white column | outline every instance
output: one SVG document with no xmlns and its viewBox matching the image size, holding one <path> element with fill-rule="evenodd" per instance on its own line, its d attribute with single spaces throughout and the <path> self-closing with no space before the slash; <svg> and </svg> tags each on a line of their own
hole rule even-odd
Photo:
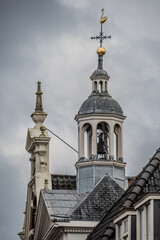
<svg viewBox="0 0 160 240">
<path fill-rule="evenodd" d="M 114 133 L 113 124 L 110 124 L 109 127 L 109 155 L 114 156 Z"/>
<path fill-rule="evenodd" d="M 104 93 L 105 89 L 105 81 L 103 79 L 102 84 L 102 90 Z"/>
<path fill-rule="evenodd" d="M 81 150 L 80 145 L 80 125 L 78 125 L 78 161 L 80 157 L 80 148 Z"/>
<path fill-rule="evenodd" d="M 116 224 L 116 240 L 119 240 L 120 239 L 119 228 L 118 224 Z"/>
<path fill-rule="evenodd" d="M 131 240 L 131 216 L 132 215 L 128 216 L 128 240 Z"/>
<path fill-rule="evenodd" d="M 148 239 L 147 234 L 147 210 L 146 206 L 142 207 L 144 208 L 144 240 L 147 240 Z"/>
<path fill-rule="evenodd" d="M 80 134 L 79 139 L 80 143 L 79 150 L 80 150 L 79 157 L 84 157 L 84 134 L 83 127 L 81 127 L 80 132 L 79 136 Z"/>
<path fill-rule="evenodd" d="M 123 158 L 123 130 L 121 125 L 119 130 L 118 137 L 118 159 L 119 157 Z"/>
<path fill-rule="evenodd" d="M 152 199 L 150 203 L 150 207 L 151 219 L 151 236 L 153 240 L 154 238 L 154 200 Z"/>
<path fill-rule="evenodd" d="M 137 233 L 137 240 L 140 240 L 140 233 L 141 235 L 140 228 L 140 214 L 139 210 L 136 211 L 137 215 L 137 225 L 136 223 L 137 227 L 136 225 Z"/>
<path fill-rule="evenodd" d="M 92 150 L 92 145 L 91 136 L 91 132 L 89 132 L 91 131 L 87 132 L 87 158 L 88 160 L 91 156 Z"/>
<path fill-rule="evenodd" d="M 92 133 L 93 139 L 92 137 L 93 141 L 93 145 L 92 152 L 93 155 L 97 155 L 97 125 L 98 124 L 94 123 L 92 125 Z"/>
</svg>

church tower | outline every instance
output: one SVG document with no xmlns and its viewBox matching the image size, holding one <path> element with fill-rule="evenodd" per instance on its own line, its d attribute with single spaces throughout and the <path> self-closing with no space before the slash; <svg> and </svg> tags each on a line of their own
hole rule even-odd
<svg viewBox="0 0 160 240">
<path fill-rule="evenodd" d="M 35 111 L 31 115 L 33 121 L 34 121 L 35 125 L 33 128 L 29 128 L 28 130 L 26 144 L 26 150 L 30 153 L 31 171 L 31 178 L 28 184 L 27 199 L 23 231 L 19 235 L 22 240 L 25 239 L 33 240 L 34 231 L 36 219 L 38 203 L 39 202 L 40 192 L 41 189 L 52 189 L 51 175 L 49 172 L 49 145 L 50 137 L 49 137 L 45 127 L 42 125 L 47 115 L 48 114 L 43 111 L 42 100 L 41 82 L 37 82 L 36 102 L 36 106 Z"/>
<path fill-rule="evenodd" d="M 112 177 L 122 188 L 124 188 L 125 174 L 125 166 L 126 164 L 123 160 L 123 123 L 125 118 L 122 109 L 116 100 L 114 100 L 108 92 L 108 82 L 110 78 L 107 73 L 103 68 L 103 56 L 106 51 L 102 44 L 104 39 L 111 38 L 111 36 L 104 36 L 102 30 L 103 23 L 107 20 L 107 17 L 103 17 L 104 11 L 102 8 L 102 15 L 100 19 L 101 29 L 99 36 L 93 37 L 90 39 L 99 39 L 100 45 L 97 50 L 98 58 L 98 67 L 92 74 L 90 78 L 92 83 L 92 92 L 88 99 L 83 102 L 75 119 L 78 125 L 78 161 L 75 166 L 77 171 L 77 192 L 84 193 L 90 192 L 97 183 L 106 173 Z"/>
</svg>

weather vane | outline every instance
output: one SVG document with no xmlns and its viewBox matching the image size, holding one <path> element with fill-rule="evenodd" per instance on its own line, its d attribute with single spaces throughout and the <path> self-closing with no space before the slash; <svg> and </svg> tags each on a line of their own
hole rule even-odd
<svg viewBox="0 0 160 240">
<path fill-rule="evenodd" d="M 105 48 L 102 47 L 103 40 L 109 38 L 111 38 L 111 36 L 107 36 L 103 35 L 102 27 L 103 23 L 107 20 L 107 17 L 102 16 L 104 15 L 104 9 L 101 10 L 102 14 L 100 18 L 101 30 L 99 36 L 91 37 L 91 39 L 98 39 L 100 43 L 100 48 L 99 46 L 97 50 L 98 58 L 98 69 L 103 69 L 103 55 L 104 55 L 106 51 Z"/>
</svg>

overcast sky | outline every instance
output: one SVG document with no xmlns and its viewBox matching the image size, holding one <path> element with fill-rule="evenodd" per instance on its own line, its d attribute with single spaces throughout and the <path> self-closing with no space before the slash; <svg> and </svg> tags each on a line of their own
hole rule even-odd
<svg viewBox="0 0 160 240">
<path fill-rule="evenodd" d="M 34 110 L 36 86 L 37 81 L 42 81 L 43 99 L 44 110 L 48 113 L 45 125 L 77 149 L 77 125 L 74 118 L 83 102 L 91 92 L 91 82 L 89 77 L 97 67 L 97 59 L 96 50 L 99 44 L 94 40 L 90 40 L 90 37 L 99 34 L 100 29 L 99 18 L 103 7 L 108 18 L 104 26 L 105 35 L 111 35 L 112 39 L 105 40 L 104 46 L 107 52 L 104 59 L 104 67 L 110 76 L 109 85 L 109 93 L 118 101 L 127 117 L 124 124 L 124 159 L 127 163 L 126 175 L 136 175 L 160 145 L 160 24 L 160 0 L 136 0 L 132 1 L 124 0 L 28 0 L 0 0 L 0 96 L 1 114 L 0 163 L 0 186 L 1 190 L 0 205 L 0 227 L 1 239 L 10 240 L 18 240 L 17 232 L 21 231 L 23 223 L 23 212 L 25 207 L 27 184 L 30 178 L 30 168 L 29 155 L 25 150 L 27 128 L 35 126 L 30 116 Z M 54 137 L 50 135 L 52 139 L 50 145 L 50 173 L 56 173 L 75 174 L 74 164 L 77 160 L 77 155 Z"/>
</svg>

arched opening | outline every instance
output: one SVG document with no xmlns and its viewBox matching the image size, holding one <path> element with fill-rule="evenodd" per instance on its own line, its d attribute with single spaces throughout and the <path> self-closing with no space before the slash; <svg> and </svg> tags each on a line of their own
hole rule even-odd
<svg viewBox="0 0 160 240">
<path fill-rule="evenodd" d="M 107 92 L 107 81 L 105 81 L 105 92 Z"/>
<path fill-rule="evenodd" d="M 121 127 L 117 124 L 115 124 L 114 129 L 114 154 L 115 160 L 119 160 L 120 154 L 121 140 Z"/>
<path fill-rule="evenodd" d="M 97 91 L 97 81 L 94 81 L 94 91 Z"/>
<path fill-rule="evenodd" d="M 91 124 L 87 123 L 85 124 L 84 124 L 82 128 L 83 136 L 83 147 L 82 147 L 84 150 L 84 154 L 83 154 L 86 159 L 90 159 L 91 158 L 92 150 L 92 128 Z"/>
<path fill-rule="evenodd" d="M 98 122 L 97 129 L 97 152 L 98 158 L 104 158 L 109 159 L 109 128 L 108 124 L 104 122 L 100 122 L 99 124 Z"/>
</svg>

